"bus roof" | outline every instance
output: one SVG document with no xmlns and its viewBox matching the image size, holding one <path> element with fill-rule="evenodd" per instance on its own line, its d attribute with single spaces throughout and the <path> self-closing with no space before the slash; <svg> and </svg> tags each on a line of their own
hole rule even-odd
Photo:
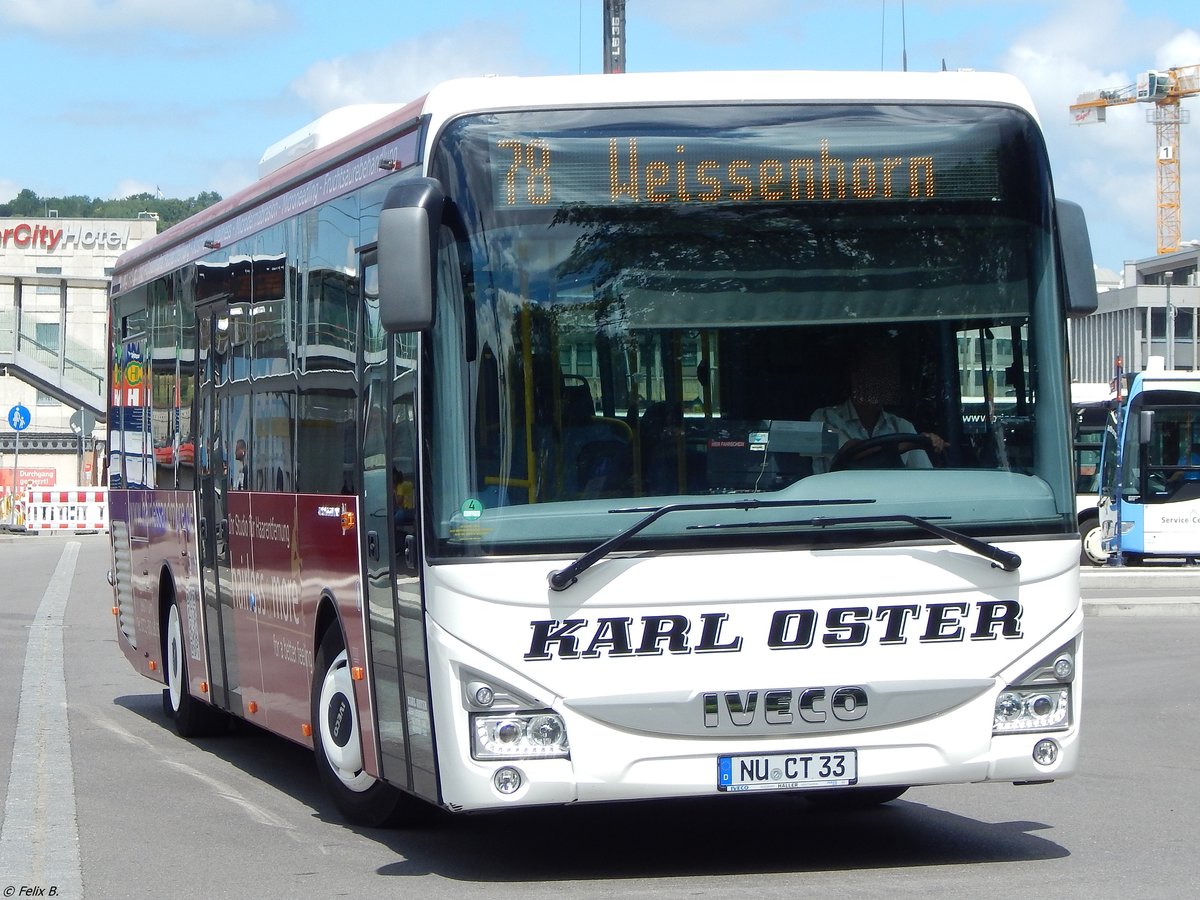
<svg viewBox="0 0 1200 900">
<path fill-rule="evenodd" d="M 769 71 L 713 71 L 703 72 L 527 77 L 496 76 L 453 80 L 438 85 L 427 96 L 424 110 L 436 120 L 431 132 L 437 132 L 437 121 L 473 112 L 531 108 L 689 103 L 829 102 L 984 102 L 1015 106 L 1035 115 L 1031 97 L 1018 79 L 1005 73 L 955 72 Z"/>
<path fill-rule="evenodd" d="M 519 109 L 662 105 L 700 103 L 866 102 L 985 103 L 1017 107 L 1037 120 L 1030 94 L 1016 77 L 1001 73 L 957 72 L 753 71 L 721 72 L 703 72 L 525 77 L 492 76 L 445 81 L 427 94 L 324 146 L 284 164 L 241 191 L 178 224 L 121 256 L 114 267 L 114 291 L 124 290 L 150 280 L 266 227 L 282 216 L 331 197 L 387 174 L 376 165 L 389 162 L 401 146 L 408 161 L 427 157 L 428 146 L 446 122 L 465 114 Z M 314 191 L 319 178 L 334 186 L 321 197 Z M 423 134 L 426 147 L 415 146 L 421 120 L 429 122 Z M 279 143 L 267 152 L 280 154 Z M 275 203 L 272 216 L 263 209 Z"/>
<path fill-rule="evenodd" d="M 1200 372 L 1185 370 L 1163 370 L 1153 371 L 1147 370 L 1136 374 L 1130 394 L 1155 390 L 1170 390 L 1200 393 Z"/>
</svg>

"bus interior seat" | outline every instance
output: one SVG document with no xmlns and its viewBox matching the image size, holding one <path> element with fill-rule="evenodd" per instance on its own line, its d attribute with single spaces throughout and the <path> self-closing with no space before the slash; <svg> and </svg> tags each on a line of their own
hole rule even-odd
<svg viewBox="0 0 1200 900">
<path fill-rule="evenodd" d="M 632 430 L 627 423 L 618 419 L 597 416 L 589 385 L 581 376 L 564 376 L 561 392 L 561 415 L 564 488 L 569 496 L 586 498 L 625 495 L 633 492 L 633 449 Z"/>
<path fill-rule="evenodd" d="M 642 480 L 647 492 L 651 494 L 669 494 L 679 491 L 679 442 L 682 438 L 683 420 L 681 406 L 665 401 L 656 401 L 647 405 L 639 421 L 638 426 L 641 454 Z"/>
</svg>

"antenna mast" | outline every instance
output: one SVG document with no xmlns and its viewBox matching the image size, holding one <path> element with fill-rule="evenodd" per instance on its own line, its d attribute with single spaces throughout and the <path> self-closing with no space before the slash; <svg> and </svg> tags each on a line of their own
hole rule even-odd
<svg viewBox="0 0 1200 900">
<path fill-rule="evenodd" d="M 625 0 L 603 0 L 604 41 L 603 50 L 603 73 L 608 74 L 620 74 L 625 72 Z"/>
</svg>

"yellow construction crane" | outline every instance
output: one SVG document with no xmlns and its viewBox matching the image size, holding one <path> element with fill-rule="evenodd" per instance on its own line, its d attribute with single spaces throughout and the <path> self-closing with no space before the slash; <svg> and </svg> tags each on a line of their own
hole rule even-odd
<svg viewBox="0 0 1200 900">
<path fill-rule="evenodd" d="M 1117 88 L 1081 94 L 1069 108 L 1075 125 L 1104 121 L 1107 107 L 1143 102 L 1155 104 L 1146 117 L 1156 125 L 1157 151 L 1157 237 L 1159 254 L 1178 250 L 1181 238 L 1180 201 L 1180 125 L 1188 121 L 1179 103 L 1183 98 L 1200 94 L 1200 64 L 1138 74 L 1137 83 Z"/>
</svg>

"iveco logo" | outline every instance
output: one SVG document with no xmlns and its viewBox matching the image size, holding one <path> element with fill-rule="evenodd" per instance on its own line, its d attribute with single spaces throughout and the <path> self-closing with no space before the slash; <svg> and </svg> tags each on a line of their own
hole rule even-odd
<svg viewBox="0 0 1200 900">
<path fill-rule="evenodd" d="M 792 689 L 710 692 L 702 693 L 703 723 L 706 728 L 718 728 L 725 720 L 737 726 L 748 726 L 758 721 L 770 725 L 791 725 L 797 720 L 811 724 L 825 723 L 831 717 L 842 722 L 854 722 L 865 718 L 868 710 L 868 695 L 864 688 L 857 686 L 842 686 L 834 688 L 816 687 Z"/>
</svg>

